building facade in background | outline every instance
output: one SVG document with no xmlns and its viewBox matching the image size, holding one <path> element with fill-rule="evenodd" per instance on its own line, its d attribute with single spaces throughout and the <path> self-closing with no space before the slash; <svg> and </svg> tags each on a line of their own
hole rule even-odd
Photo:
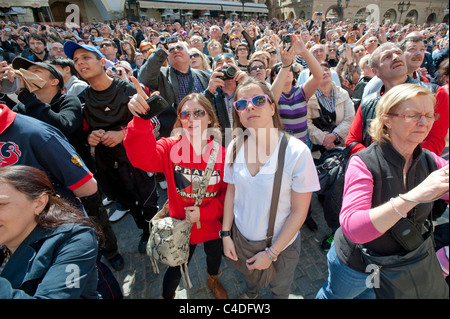
<svg viewBox="0 0 450 319">
<path fill-rule="evenodd" d="M 448 0 L 421 0 L 411 1 L 373 0 L 243 0 L 159 0 L 155 1 L 119 0 L 0 0 L 0 18 L 4 20 L 10 20 L 21 23 L 46 22 L 44 23 L 63 22 L 72 13 L 70 5 L 76 5 L 79 9 L 80 21 L 87 23 L 125 19 L 132 21 L 142 21 L 153 19 L 160 21 L 188 21 L 193 19 L 228 18 L 250 19 L 255 18 L 276 18 L 280 20 L 291 19 L 310 19 L 315 12 L 323 12 L 327 19 L 340 20 L 348 20 L 354 22 L 373 19 L 382 23 L 386 21 L 418 24 L 449 22 Z"/>
</svg>

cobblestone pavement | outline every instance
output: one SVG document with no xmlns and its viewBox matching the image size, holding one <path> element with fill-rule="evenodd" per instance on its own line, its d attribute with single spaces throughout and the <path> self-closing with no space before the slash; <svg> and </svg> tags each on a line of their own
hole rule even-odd
<svg viewBox="0 0 450 319">
<path fill-rule="evenodd" d="M 122 288 L 125 299 L 159 299 L 162 291 L 162 280 L 167 267 L 160 264 L 160 274 L 155 274 L 148 256 L 137 251 L 137 247 L 141 232 L 136 226 L 131 215 L 127 214 L 123 219 L 112 224 L 118 240 L 119 250 L 125 261 L 125 268 L 120 271 L 113 271 Z M 302 242 L 301 253 L 295 273 L 295 278 L 291 288 L 290 298 L 301 299 L 313 299 L 320 288 L 325 282 L 328 276 L 326 260 L 326 253 L 320 247 L 322 240 L 328 235 L 330 231 L 320 211 L 316 209 L 312 213 L 319 229 L 315 232 L 310 231 L 305 225 L 301 228 Z M 201 243 L 197 247 L 189 266 L 189 274 L 193 287 L 186 290 L 181 283 L 177 290 L 176 298 L 183 299 L 209 299 L 214 298 L 207 285 L 205 252 Z M 235 299 L 245 292 L 245 284 L 243 275 L 236 271 L 226 257 L 223 257 L 221 266 L 222 274 L 220 279 L 230 298 Z M 159 202 L 160 206 L 166 201 L 167 195 L 165 191 L 158 189 L 160 196 Z M 260 289 L 260 298 L 270 298 L 270 289 Z M 108 211 L 113 212 L 116 207 L 112 205 L 107 207 Z"/>
</svg>

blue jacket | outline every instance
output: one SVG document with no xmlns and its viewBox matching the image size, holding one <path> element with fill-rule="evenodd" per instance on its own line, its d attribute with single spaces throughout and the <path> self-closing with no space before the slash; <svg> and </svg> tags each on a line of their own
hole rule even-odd
<svg viewBox="0 0 450 319">
<path fill-rule="evenodd" d="M 93 229 L 87 226 L 75 224 L 68 224 L 52 230 L 45 230 L 38 225 L 21 244 L 11 257 L 0 275 L 0 299 L 27 299 L 31 298 L 50 299 L 76 299 L 81 298 L 98 299 L 97 286 L 98 278 L 96 264 L 98 245 Z M 0 260 L 4 258 L 0 250 Z"/>
</svg>

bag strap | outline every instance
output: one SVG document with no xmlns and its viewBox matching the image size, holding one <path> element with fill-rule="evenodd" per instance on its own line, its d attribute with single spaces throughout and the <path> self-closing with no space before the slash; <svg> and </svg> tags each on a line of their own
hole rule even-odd
<svg viewBox="0 0 450 319">
<path fill-rule="evenodd" d="M 353 142 L 346 147 L 345 148 L 344 150 L 345 156 L 349 156 L 348 155 L 351 151 L 354 146 L 360 142 L 355 142 L 357 141 Z"/>
<path fill-rule="evenodd" d="M 219 149 L 219 143 L 213 140 L 213 145 L 211 153 L 209 157 L 207 166 L 205 170 L 205 173 L 201 182 L 200 187 L 198 191 L 197 197 L 195 202 L 195 206 L 200 206 L 206 193 L 206 190 L 209 184 L 209 180 L 210 180 L 217 157 Z M 197 225 L 197 229 L 201 229 L 201 225 L 199 221 L 195 224 Z"/>
<path fill-rule="evenodd" d="M 285 132 L 281 140 L 278 156 L 277 169 L 275 174 L 271 205 L 270 208 L 269 226 L 268 227 L 266 239 L 266 246 L 270 248 L 274 232 L 274 228 L 277 210 L 280 193 L 282 176 L 283 171 L 284 167 L 284 162 L 286 150 L 288 142 L 288 138 Z"/>
</svg>

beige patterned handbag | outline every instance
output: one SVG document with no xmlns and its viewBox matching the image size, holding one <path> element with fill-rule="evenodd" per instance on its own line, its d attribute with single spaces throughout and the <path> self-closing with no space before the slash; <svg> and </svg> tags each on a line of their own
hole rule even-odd
<svg viewBox="0 0 450 319">
<path fill-rule="evenodd" d="M 155 273 L 159 274 L 158 262 L 173 267 L 180 266 L 182 277 L 184 287 L 192 288 L 188 273 L 189 246 L 192 224 L 186 221 L 173 218 L 169 216 L 169 202 L 167 201 L 163 207 L 152 219 L 150 225 L 150 234 L 147 246 L 147 254 L 150 258 Z M 209 158 L 205 173 L 199 188 L 195 205 L 199 207 L 204 197 L 215 164 L 218 152 L 220 146 L 217 142 L 213 141 L 213 148 Z M 196 227 L 200 228 L 200 223 L 198 222 Z"/>
<path fill-rule="evenodd" d="M 180 266 L 182 277 L 184 287 L 193 287 L 189 279 L 187 263 L 189 255 L 189 242 L 192 224 L 191 224 L 185 220 L 179 220 L 168 216 L 169 212 L 169 204 L 167 200 L 164 206 L 151 220 L 151 230 L 149 240 L 147 244 L 147 253 L 151 260 L 154 272 L 159 274 L 158 262 L 173 267 Z"/>
</svg>

